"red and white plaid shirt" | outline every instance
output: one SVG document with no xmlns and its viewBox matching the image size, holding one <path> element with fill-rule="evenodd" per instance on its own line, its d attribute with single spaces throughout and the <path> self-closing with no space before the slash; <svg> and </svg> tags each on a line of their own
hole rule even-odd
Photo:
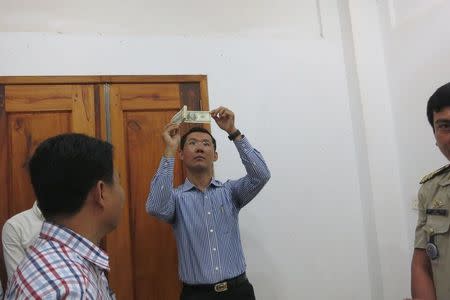
<svg viewBox="0 0 450 300">
<path fill-rule="evenodd" d="M 115 298 L 109 287 L 105 272 L 109 270 L 109 259 L 106 253 L 90 241 L 69 229 L 55 224 L 44 222 L 39 237 L 33 246 L 29 248 L 26 258 L 19 265 L 8 284 L 4 299 L 111 299 Z"/>
</svg>

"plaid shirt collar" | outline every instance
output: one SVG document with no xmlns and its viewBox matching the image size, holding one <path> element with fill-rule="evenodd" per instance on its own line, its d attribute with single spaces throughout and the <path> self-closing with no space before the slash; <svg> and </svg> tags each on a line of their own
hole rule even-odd
<svg viewBox="0 0 450 300">
<path fill-rule="evenodd" d="M 40 234 L 40 238 L 50 241 L 54 241 L 68 247 L 85 259 L 89 261 L 100 268 L 104 270 L 109 271 L 109 259 L 107 254 L 101 249 L 93 243 L 87 239 L 78 234 L 66 227 L 52 223 L 44 222 Z"/>
</svg>

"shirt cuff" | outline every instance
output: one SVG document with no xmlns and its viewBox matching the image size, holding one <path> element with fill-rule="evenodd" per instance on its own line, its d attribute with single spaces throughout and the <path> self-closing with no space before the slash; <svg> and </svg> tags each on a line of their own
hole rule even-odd
<svg viewBox="0 0 450 300">
<path fill-rule="evenodd" d="M 240 155 L 245 155 L 252 151 L 253 149 L 253 148 L 247 138 L 244 136 L 242 139 L 238 140 L 234 139 L 236 140 L 233 141 Z"/>
<path fill-rule="evenodd" d="M 163 156 L 161 159 L 159 168 L 157 173 L 169 175 L 169 174 L 173 174 L 174 166 L 175 162 L 175 158 L 173 157 L 167 157 Z"/>
</svg>

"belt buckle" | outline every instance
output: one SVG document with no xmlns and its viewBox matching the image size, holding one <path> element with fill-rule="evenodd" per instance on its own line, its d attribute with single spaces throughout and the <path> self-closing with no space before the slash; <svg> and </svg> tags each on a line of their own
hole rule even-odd
<svg viewBox="0 0 450 300">
<path fill-rule="evenodd" d="M 228 289 L 226 280 L 225 282 L 218 283 L 214 285 L 214 290 L 219 293 L 222 292 L 227 291 Z"/>
</svg>

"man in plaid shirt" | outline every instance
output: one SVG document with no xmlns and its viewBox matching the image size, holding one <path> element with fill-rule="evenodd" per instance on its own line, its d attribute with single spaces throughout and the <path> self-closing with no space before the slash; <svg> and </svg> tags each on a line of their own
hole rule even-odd
<svg viewBox="0 0 450 300">
<path fill-rule="evenodd" d="M 39 207 L 46 220 L 43 225 L 38 240 L 29 249 L 26 257 L 20 264 L 10 280 L 5 294 L 7 299 L 113 299 L 114 297 L 109 287 L 105 274 L 109 269 L 108 255 L 99 248 L 100 241 L 105 235 L 116 227 L 124 203 L 124 193 L 113 167 L 113 150 L 111 144 L 82 134 L 64 134 L 48 139 L 38 146 L 29 163 L 30 176 Z"/>
</svg>

